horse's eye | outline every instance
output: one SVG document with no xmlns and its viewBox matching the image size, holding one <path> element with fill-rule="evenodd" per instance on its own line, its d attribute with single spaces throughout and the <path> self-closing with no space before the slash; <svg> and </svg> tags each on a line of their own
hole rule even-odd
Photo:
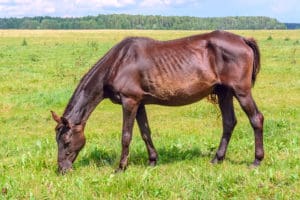
<svg viewBox="0 0 300 200">
<path fill-rule="evenodd" d="M 62 125 L 60 128 L 59 126 L 56 130 L 57 133 L 61 133 L 63 129 Z"/>
<path fill-rule="evenodd" d="M 57 129 L 57 133 L 59 133 L 61 135 L 67 133 L 70 129 L 70 128 L 63 126 L 62 126 Z"/>
</svg>

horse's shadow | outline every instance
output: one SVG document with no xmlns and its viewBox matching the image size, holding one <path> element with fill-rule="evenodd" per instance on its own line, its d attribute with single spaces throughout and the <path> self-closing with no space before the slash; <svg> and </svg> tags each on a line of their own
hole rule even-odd
<svg viewBox="0 0 300 200">
<path fill-rule="evenodd" d="M 177 162 L 196 159 L 199 158 L 212 158 L 215 153 L 215 148 L 211 148 L 204 151 L 199 148 L 195 147 L 189 149 L 177 147 L 178 146 L 173 146 L 170 148 L 165 147 L 157 149 L 158 155 L 158 165 L 160 165 Z M 86 166 L 91 164 L 89 163 L 95 163 L 98 167 L 107 166 L 111 166 L 115 167 L 118 164 L 120 156 L 114 151 L 108 151 L 101 149 L 96 148 L 88 154 L 82 157 L 79 161 L 77 165 L 82 166 Z M 129 161 L 129 165 L 137 165 L 148 166 L 148 155 L 146 150 L 138 150 L 134 149 L 130 154 Z"/>
</svg>

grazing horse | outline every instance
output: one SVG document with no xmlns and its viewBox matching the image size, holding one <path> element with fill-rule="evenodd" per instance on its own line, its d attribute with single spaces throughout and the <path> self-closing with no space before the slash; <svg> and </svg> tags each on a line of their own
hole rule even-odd
<svg viewBox="0 0 300 200">
<path fill-rule="evenodd" d="M 212 163 L 218 163 L 224 159 L 229 141 L 233 130 L 237 122 L 233 105 L 233 97 L 235 97 L 248 117 L 254 131 L 255 139 L 255 158 L 252 166 L 258 166 L 264 157 L 263 140 L 263 115 L 258 109 L 251 94 L 251 88 L 254 84 L 255 80 L 260 68 L 260 54 L 259 49 L 254 39 L 249 39 L 224 31 L 214 31 L 214 32 L 187 37 L 169 41 L 157 41 L 149 38 L 137 37 L 131 37 L 123 40 L 110 50 L 84 75 L 69 102 L 61 118 L 51 110 L 53 119 L 57 122 L 56 130 L 56 139 L 58 146 L 58 161 L 59 171 L 63 173 L 70 169 L 79 152 L 85 144 L 84 128 L 90 115 L 97 105 L 105 98 L 109 98 L 112 102 L 121 104 L 123 112 L 122 149 L 118 170 L 125 170 L 128 162 L 129 147 L 132 137 L 133 124 L 136 118 L 143 139 L 146 145 L 149 157 L 149 165 L 156 165 L 158 155 L 153 144 L 145 108 L 145 104 L 156 104 L 170 106 L 179 106 L 193 103 L 212 94 L 216 95 L 222 116 L 223 126 L 223 132 L 220 144 Z"/>
</svg>

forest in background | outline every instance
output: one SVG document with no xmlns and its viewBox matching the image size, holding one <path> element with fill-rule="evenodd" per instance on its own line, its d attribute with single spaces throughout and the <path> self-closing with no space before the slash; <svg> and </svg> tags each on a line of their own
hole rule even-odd
<svg viewBox="0 0 300 200">
<path fill-rule="evenodd" d="M 300 29 L 300 23 L 285 23 L 285 24 L 288 30 L 289 29 Z"/>
<path fill-rule="evenodd" d="M 68 18 L 54 17 L 35 17 L 13 18 L 0 18 L 0 29 L 143 29 L 166 30 L 195 30 L 234 29 L 246 30 L 248 29 L 252 30 L 257 29 L 286 29 L 290 27 L 299 28 L 297 24 L 287 27 L 287 25 L 278 21 L 277 19 L 262 16 L 254 17 L 221 17 L 205 18 L 181 16 L 173 16 L 147 15 L 149 16 L 141 15 L 113 14 L 108 15 L 104 15 Z"/>
</svg>

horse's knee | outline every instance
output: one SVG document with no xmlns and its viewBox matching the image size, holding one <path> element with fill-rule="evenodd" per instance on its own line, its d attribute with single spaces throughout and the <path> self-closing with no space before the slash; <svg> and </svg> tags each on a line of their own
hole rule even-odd
<svg viewBox="0 0 300 200">
<path fill-rule="evenodd" d="M 148 142 L 149 141 L 149 137 L 148 134 L 141 134 L 143 141 Z"/>
<path fill-rule="evenodd" d="M 128 147 L 130 143 L 132 136 L 129 132 L 124 132 L 122 136 L 122 144 L 124 147 Z"/>
<path fill-rule="evenodd" d="M 237 122 L 236 118 L 232 118 L 234 119 L 225 119 L 224 122 L 224 126 L 225 132 L 231 132 L 234 128 L 236 126 Z"/>
<path fill-rule="evenodd" d="M 258 130 L 262 130 L 263 127 L 264 117 L 262 113 L 258 112 L 258 113 L 253 116 L 252 116 L 250 120 L 251 120 L 251 124 L 254 129 Z"/>
</svg>

